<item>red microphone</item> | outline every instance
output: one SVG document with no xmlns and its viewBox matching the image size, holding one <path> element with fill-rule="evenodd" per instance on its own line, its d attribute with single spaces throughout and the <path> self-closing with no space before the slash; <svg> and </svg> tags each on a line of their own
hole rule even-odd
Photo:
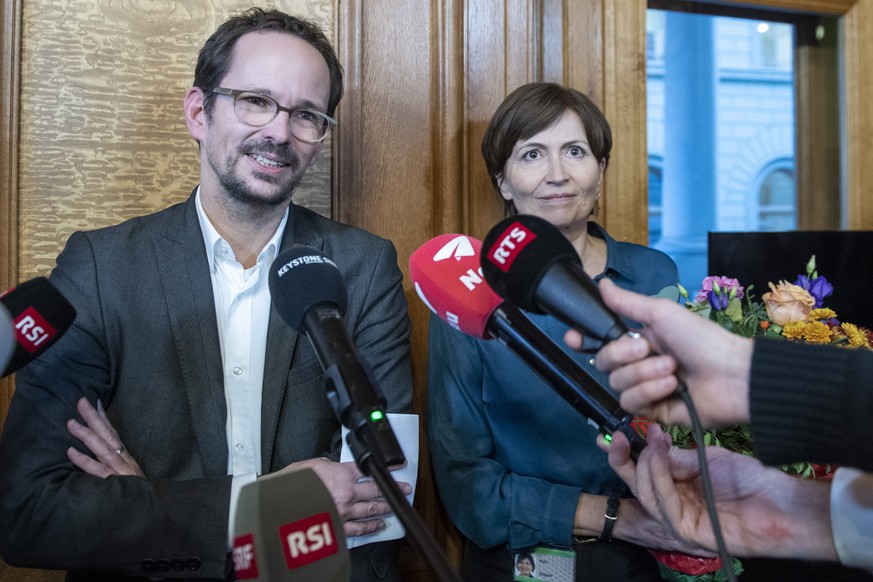
<svg viewBox="0 0 873 582">
<path fill-rule="evenodd" d="M 633 416 L 621 409 L 618 400 L 593 377 L 544 333 L 516 306 L 497 295 L 484 279 L 480 265 L 481 241 L 464 235 L 446 234 L 430 240 L 413 252 L 410 258 L 410 275 L 420 298 L 438 317 L 457 330 L 480 339 L 496 338 L 524 361 L 599 431 L 609 435 L 616 431 L 624 432 L 631 444 L 631 454 L 635 459 L 646 443 L 630 426 Z"/>
<path fill-rule="evenodd" d="M 479 261 L 482 243 L 477 239 L 458 234 L 445 234 L 432 239 L 417 249 L 410 257 L 410 275 L 420 299 L 439 317 L 455 329 L 473 337 L 488 339 L 492 337 L 487 329 L 489 319 L 503 301 L 489 286 L 485 281 Z"/>
<path fill-rule="evenodd" d="M 0 302 L 11 318 L 11 334 L 14 338 L 15 348 L 8 363 L 0 358 L 0 363 L 4 366 L 2 376 L 8 376 L 37 358 L 56 342 L 60 337 L 72 324 L 76 316 L 76 311 L 66 298 L 43 276 L 25 282 L 0 294 Z"/>
</svg>

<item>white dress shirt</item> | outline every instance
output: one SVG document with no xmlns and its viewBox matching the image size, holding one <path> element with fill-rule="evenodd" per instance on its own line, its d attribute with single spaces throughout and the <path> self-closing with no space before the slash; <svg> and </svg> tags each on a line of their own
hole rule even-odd
<svg viewBox="0 0 873 582">
<path fill-rule="evenodd" d="M 277 255 L 288 216 L 287 209 L 275 233 L 259 254 L 255 266 L 245 269 L 236 259 L 233 251 L 211 223 L 203 208 L 198 187 L 196 206 L 205 245 L 211 275 L 220 343 L 227 413 L 226 432 L 228 451 L 228 474 L 233 475 L 229 520 L 229 547 L 232 543 L 234 518 L 239 491 L 243 485 L 253 482 L 262 471 L 261 456 L 261 404 L 267 335 L 271 302 L 268 284 L 269 269 Z"/>
</svg>

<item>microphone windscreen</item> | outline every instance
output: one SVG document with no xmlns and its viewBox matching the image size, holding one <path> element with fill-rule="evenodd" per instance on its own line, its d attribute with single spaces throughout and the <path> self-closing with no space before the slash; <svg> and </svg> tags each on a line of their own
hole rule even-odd
<svg viewBox="0 0 873 582">
<path fill-rule="evenodd" d="M 531 215 L 517 215 L 503 220 L 494 226 L 483 241 L 482 267 L 485 278 L 494 291 L 523 309 L 536 313 L 545 313 L 536 303 L 535 292 L 543 276 L 556 261 L 568 260 L 582 265 L 579 257 L 569 240 L 554 226 L 544 219 Z"/>
<path fill-rule="evenodd" d="M 15 348 L 14 330 L 8 310 L 0 304 L 0 370 L 4 370 L 10 359 Z"/>
<path fill-rule="evenodd" d="M 482 275 L 479 256 L 482 244 L 478 239 L 459 234 L 445 234 L 436 237 L 425 243 L 412 253 L 409 264 L 410 275 L 418 295 L 431 311 L 455 329 L 477 338 L 488 338 L 487 325 L 492 314 L 503 301 L 487 284 Z"/>
<path fill-rule="evenodd" d="M 24 282 L 0 295 L 0 302 L 8 312 L 12 321 L 13 335 L 16 345 L 11 358 L 4 369 L 3 376 L 13 373 L 38 357 L 59 339 L 61 335 L 69 329 L 76 317 L 76 311 L 70 303 L 46 277 L 39 277 Z"/>
<path fill-rule="evenodd" d="M 238 579 L 262 582 L 293 580 L 300 582 L 349 581 L 350 561 L 342 521 L 329 492 L 313 470 L 302 469 L 263 476 L 240 490 L 234 522 L 233 562 Z"/>
<path fill-rule="evenodd" d="M 278 313 L 291 328 L 299 332 L 303 329 L 304 315 L 317 304 L 332 304 L 337 307 L 341 317 L 345 314 L 348 302 L 347 290 L 343 276 L 334 262 L 313 248 L 301 245 L 294 245 L 280 252 L 270 268 L 269 287 L 272 301 Z"/>
</svg>

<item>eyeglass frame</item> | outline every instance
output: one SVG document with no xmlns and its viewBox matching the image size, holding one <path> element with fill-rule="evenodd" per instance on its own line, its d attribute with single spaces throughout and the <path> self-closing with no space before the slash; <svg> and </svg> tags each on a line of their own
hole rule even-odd
<svg viewBox="0 0 873 582">
<path fill-rule="evenodd" d="M 216 87 L 212 89 L 212 93 L 219 95 L 229 96 L 233 98 L 234 113 L 237 118 L 244 123 L 252 127 L 264 127 L 273 121 L 283 111 L 289 113 L 289 118 L 293 119 L 293 114 L 299 111 L 305 111 L 319 115 L 324 117 L 327 123 L 327 128 L 319 139 L 315 140 L 307 140 L 301 138 L 292 132 L 295 138 L 307 143 L 320 143 L 327 137 L 331 130 L 337 124 L 337 120 L 323 112 L 314 109 L 303 107 L 291 109 L 283 106 L 271 97 L 257 91 L 240 89 L 233 89 L 222 87 Z M 236 105 L 239 96 L 245 94 L 251 94 L 256 95 L 274 104 L 275 108 L 273 115 L 269 120 L 260 125 L 256 125 L 242 119 L 236 111 Z"/>
</svg>

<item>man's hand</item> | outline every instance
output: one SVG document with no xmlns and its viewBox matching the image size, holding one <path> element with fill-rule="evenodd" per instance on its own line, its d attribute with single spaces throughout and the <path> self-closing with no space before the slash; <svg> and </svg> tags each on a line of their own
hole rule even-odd
<svg viewBox="0 0 873 582">
<path fill-rule="evenodd" d="M 347 536 L 359 536 L 374 533 L 385 527 L 386 523 L 381 517 L 391 513 L 392 509 L 382 496 L 377 484 L 371 480 L 360 481 L 365 477 L 358 469 L 354 462 L 337 463 L 323 458 L 317 458 L 294 463 L 282 470 L 285 471 L 306 468 L 313 469 L 330 493 L 344 523 L 344 529 Z M 398 482 L 402 492 L 407 495 L 413 491 L 410 483 Z"/>
<path fill-rule="evenodd" d="M 87 447 L 96 458 L 84 454 L 73 447 L 68 448 L 67 456 L 74 465 L 88 474 L 103 478 L 123 475 L 145 477 L 144 473 L 133 456 L 122 443 L 117 432 L 111 424 L 99 400 L 96 408 L 84 397 L 77 402 L 77 410 L 86 424 L 82 425 L 74 419 L 67 420 L 67 430 Z"/>
<path fill-rule="evenodd" d="M 736 556 L 805 557 L 809 559 L 836 560 L 829 514 L 829 483 L 792 477 L 778 469 L 766 467 L 754 458 L 731 452 L 721 447 L 706 447 L 706 453 L 718 517 L 728 552 Z M 648 430 L 648 446 L 643 449 L 636 464 L 630 459 L 628 442 L 623 434 L 617 432 L 608 448 L 610 465 L 629 486 L 645 510 L 678 538 L 705 550 L 718 551 L 703 492 L 697 451 L 672 447 L 670 437 L 653 423 Z"/>
<path fill-rule="evenodd" d="M 670 424 L 691 424 L 687 408 L 679 398 L 671 397 L 678 385 L 677 374 L 689 389 L 703 425 L 707 427 L 727 426 L 749 421 L 748 386 L 751 362 L 752 342 L 728 331 L 672 301 L 649 297 L 621 289 L 606 278 L 600 282 L 600 290 L 605 303 L 617 313 L 644 325 L 639 338 L 624 336 L 605 345 L 596 355 L 596 368 L 609 374 L 610 386 L 620 393 L 620 404 L 625 410 Z M 567 344 L 578 349 L 581 344 L 581 334 L 572 330 L 564 337 Z"/>
</svg>

